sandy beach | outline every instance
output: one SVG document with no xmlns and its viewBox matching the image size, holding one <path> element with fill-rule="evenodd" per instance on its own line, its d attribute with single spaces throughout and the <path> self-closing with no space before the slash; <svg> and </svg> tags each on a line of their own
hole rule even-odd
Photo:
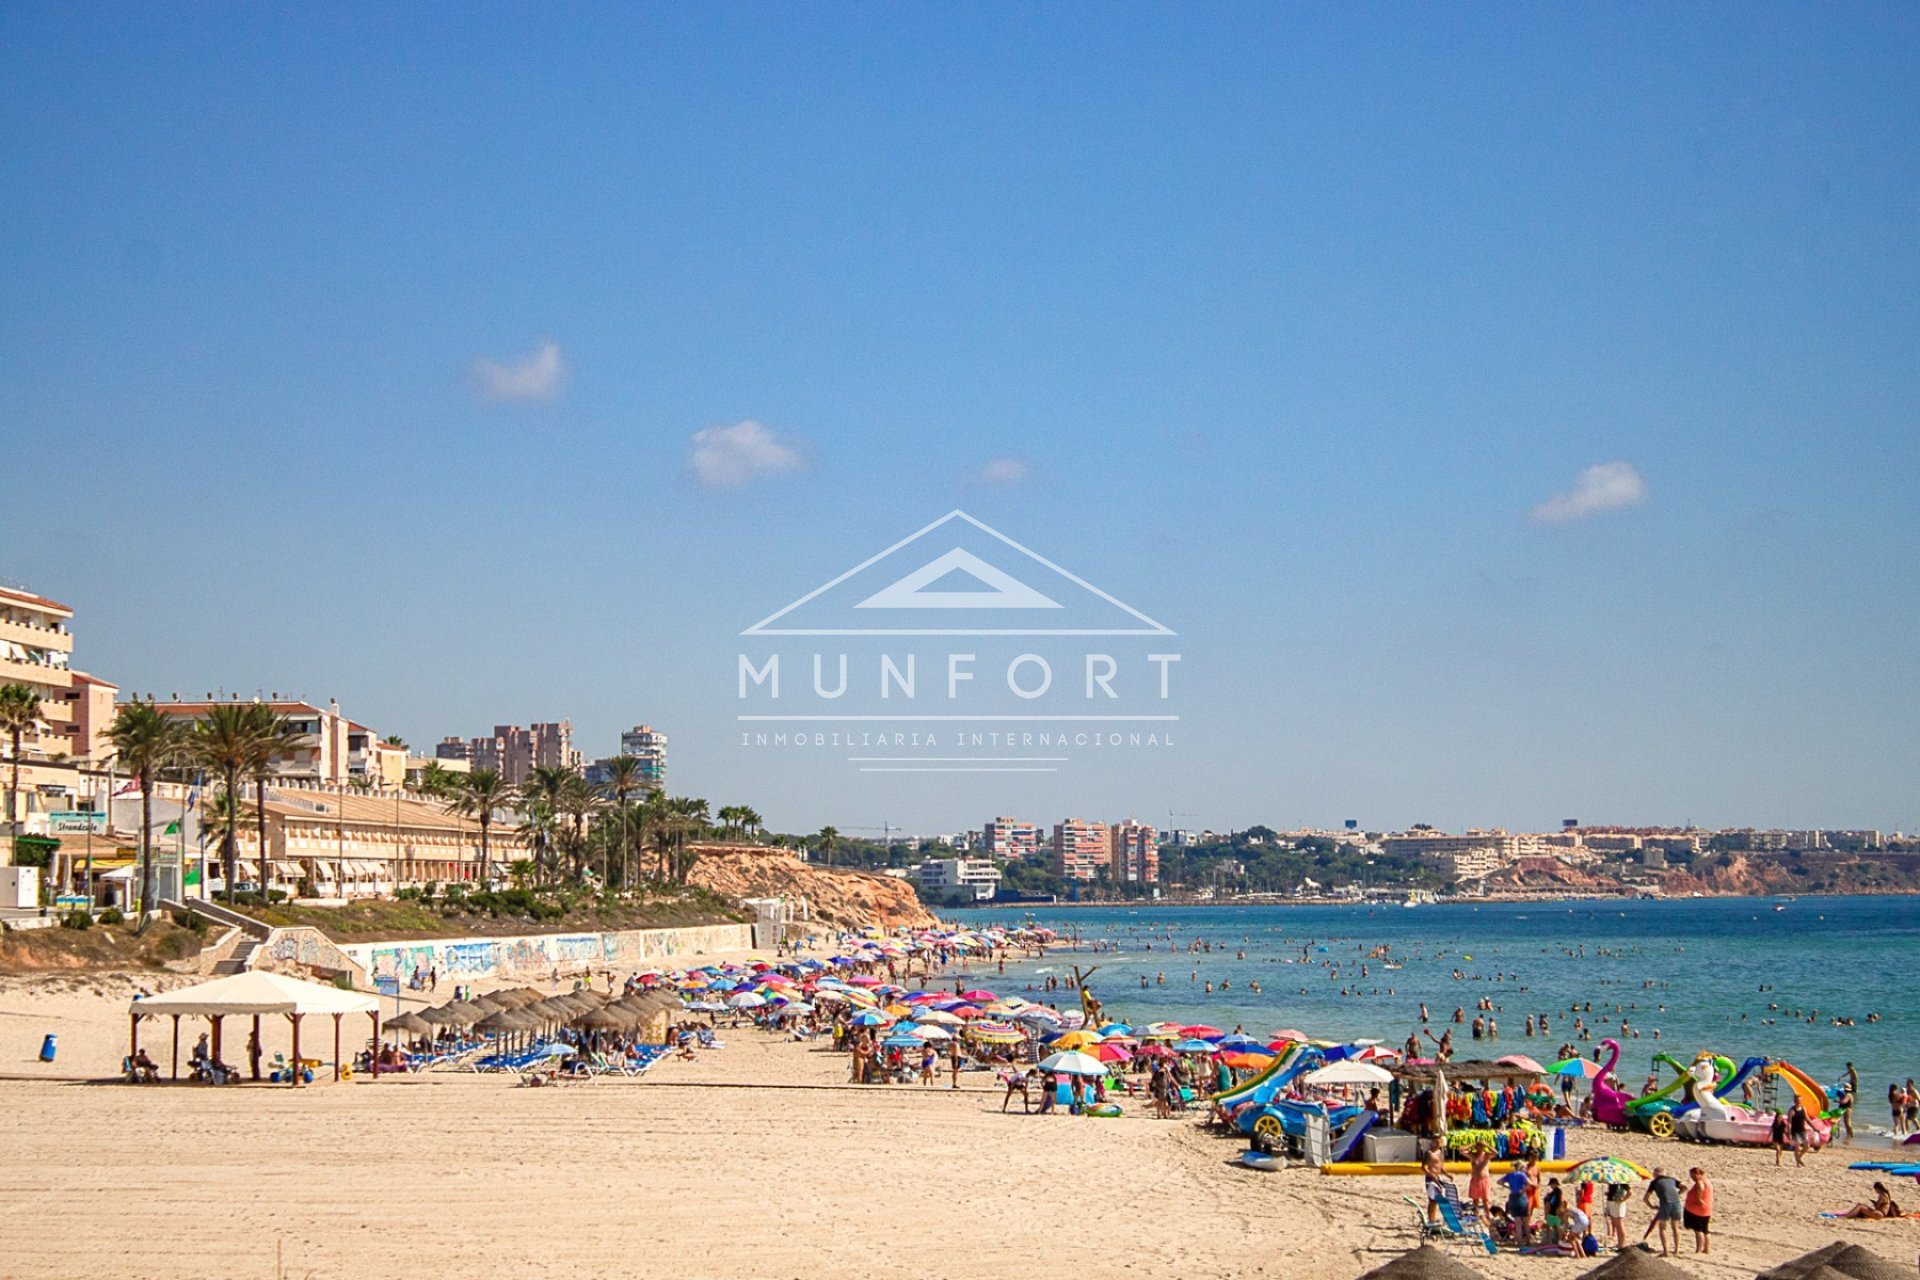
<svg viewBox="0 0 1920 1280">
<path fill-rule="evenodd" d="M 1355 1276 L 1413 1244 L 1415 1178 L 1327 1178 L 1303 1169 L 1261 1174 L 1230 1166 L 1241 1146 L 1184 1122 L 1001 1114 L 1001 1091 L 988 1072 L 967 1072 L 964 1089 L 850 1086 L 843 1056 L 744 1027 L 722 1031 L 728 1047 L 691 1062 L 664 1060 L 643 1080 L 602 1079 L 534 1091 L 497 1076 L 443 1073 L 301 1088 L 106 1085 L 124 1050 L 131 978 L 92 975 L 6 979 L 0 989 L 0 1099 L 11 1116 L 0 1182 L 9 1211 L 0 1232 L 0 1275 L 24 1277 L 352 1276 L 400 1270 L 521 1280 L 529 1274 L 591 1276 L 1057 1277 L 1065 1269 L 1137 1276 Z M 1835 1223 L 1816 1214 L 1861 1199 L 1871 1177 L 1846 1170 L 1847 1151 L 1817 1154 L 1804 1169 L 1774 1169 L 1771 1153 L 1592 1132 L 1576 1136 L 1574 1155 L 1613 1152 L 1646 1164 L 1704 1164 L 1719 1187 L 1715 1254 L 1677 1260 L 1698 1277 L 1744 1276 L 1839 1237 L 1907 1264 L 1920 1248 L 1920 1222 Z M 1572 1260 L 1469 1254 L 1460 1257 L 1496 1278 L 1580 1273 Z M 56 1064 L 33 1060 L 44 1031 L 61 1036 Z M 145 1030 L 164 1069 L 164 1031 Z M 1629 1230 L 1636 1237 L 1647 1216 L 1636 1204 Z"/>
</svg>

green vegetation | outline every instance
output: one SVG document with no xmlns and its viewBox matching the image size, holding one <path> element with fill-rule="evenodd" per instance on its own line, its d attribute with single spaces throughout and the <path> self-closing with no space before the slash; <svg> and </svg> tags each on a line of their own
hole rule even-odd
<svg viewBox="0 0 1920 1280">
<path fill-rule="evenodd" d="M 512 888 L 498 891 L 467 891 L 463 885 L 448 885 L 444 892 L 432 885 L 425 891 L 403 890 L 395 901 L 366 900 L 339 907 L 309 907 L 286 903 L 244 906 L 248 914 L 274 927 L 313 926 L 337 941 L 375 941 L 422 937 L 495 936 L 518 933 L 644 929 L 742 921 L 748 918 L 724 899 L 696 886 L 647 897 L 581 887 Z"/>
<path fill-rule="evenodd" d="M 17 806 L 24 735 L 36 730 L 42 721 L 40 696 L 24 684 L 0 684 L 0 733 L 6 734 L 10 746 L 6 817 L 15 836 L 20 835 L 21 827 Z"/>
</svg>

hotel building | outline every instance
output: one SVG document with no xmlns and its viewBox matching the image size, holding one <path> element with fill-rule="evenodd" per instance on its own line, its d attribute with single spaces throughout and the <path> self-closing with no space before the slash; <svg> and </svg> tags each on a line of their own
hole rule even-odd
<svg viewBox="0 0 1920 1280">
<path fill-rule="evenodd" d="M 50 813 L 73 809 L 89 788 L 85 776 L 89 769 L 104 766 L 113 749 L 105 735 L 114 718 L 116 686 L 71 668 L 73 610 L 66 605 L 23 590 L 0 588 L 0 684 L 23 685 L 39 696 L 41 723 L 21 737 L 20 793 L 12 798 L 13 812 L 0 815 L 0 822 L 20 821 L 23 831 L 45 835 Z M 11 846 L 0 850 L 0 864 L 11 861 Z M 12 750 L 8 741 L 0 749 Z"/>
<path fill-rule="evenodd" d="M 1110 854 L 1108 828 L 1106 824 L 1070 818 L 1054 825 L 1052 845 L 1052 870 L 1061 878 L 1084 882 L 1095 881 L 1100 870 L 1108 866 Z"/>
</svg>

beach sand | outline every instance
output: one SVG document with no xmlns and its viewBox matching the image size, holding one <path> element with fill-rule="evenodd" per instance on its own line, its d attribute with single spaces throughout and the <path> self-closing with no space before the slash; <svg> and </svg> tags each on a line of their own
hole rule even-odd
<svg viewBox="0 0 1920 1280">
<path fill-rule="evenodd" d="M 1328 1178 L 1304 1169 L 1260 1174 L 1231 1166 L 1241 1146 L 1180 1121 L 1001 1115 L 1001 1091 L 988 1072 L 965 1072 L 966 1089 L 848 1086 L 843 1057 L 747 1029 L 723 1029 L 728 1048 L 690 1063 L 666 1059 L 641 1081 L 607 1080 L 528 1090 L 500 1077 L 440 1073 L 309 1087 L 134 1087 L 57 1078 L 111 1075 L 125 1050 L 127 978 L 0 979 L 0 1104 L 8 1118 L 0 1167 L 0 1274 L 9 1277 L 338 1277 L 421 1273 L 467 1277 L 893 1277 L 1228 1276 L 1355 1276 L 1413 1244 L 1417 1178 Z M 1920 1222 L 1839 1223 L 1815 1215 L 1863 1197 L 1871 1176 L 1846 1171 L 1847 1152 L 1817 1154 L 1804 1169 L 1773 1169 L 1771 1153 L 1594 1133 L 1575 1136 L 1575 1156 L 1611 1151 L 1646 1164 L 1705 1165 L 1718 1188 L 1715 1255 L 1677 1261 L 1697 1277 L 1744 1276 L 1839 1237 L 1858 1242 L 1910 1268 L 1920 1247 Z M 1460 1259 L 1499 1279 L 1584 1271 L 1573 1261 L 1458 1251 Z M 62 1036 L 56 1064 L 32 1061 L 45 1030 Z M 143 1032 L 165 1069 L 165 1031 Z M 1648 1215 L 1636 1203 L 1629 1228 L 1636 1238 Z"/>
</svg>

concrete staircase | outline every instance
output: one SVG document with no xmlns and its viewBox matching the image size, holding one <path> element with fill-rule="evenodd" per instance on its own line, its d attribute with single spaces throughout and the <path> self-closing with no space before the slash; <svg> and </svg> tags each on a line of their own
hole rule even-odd
<svg viewBox="0 0 1920 1280">
<path fill-rule="evenodd" d="M 243 938 L 226 958 L 217 962 L 211 971 L 213 976 L 229 976 L 247 971 L 250 967 L 252 954 L 261 944 L 257 939 Z"/>
<path fill-rule="evenodd" d="M 191 911 L 216 925 L 223 926 L 226 932 L 215 947 L 225 947 L 231 940 L 231 949 L 207 971 L 213 976 L 228 976 L 244 972 L 251 968 L 254 954 L 272 933 L 271 927 L 257 920 L 212 901 L 195 899 L 191 904 L 168 899 L 160 904 L 163 910 L 175 912 Z"/>
</svg>

